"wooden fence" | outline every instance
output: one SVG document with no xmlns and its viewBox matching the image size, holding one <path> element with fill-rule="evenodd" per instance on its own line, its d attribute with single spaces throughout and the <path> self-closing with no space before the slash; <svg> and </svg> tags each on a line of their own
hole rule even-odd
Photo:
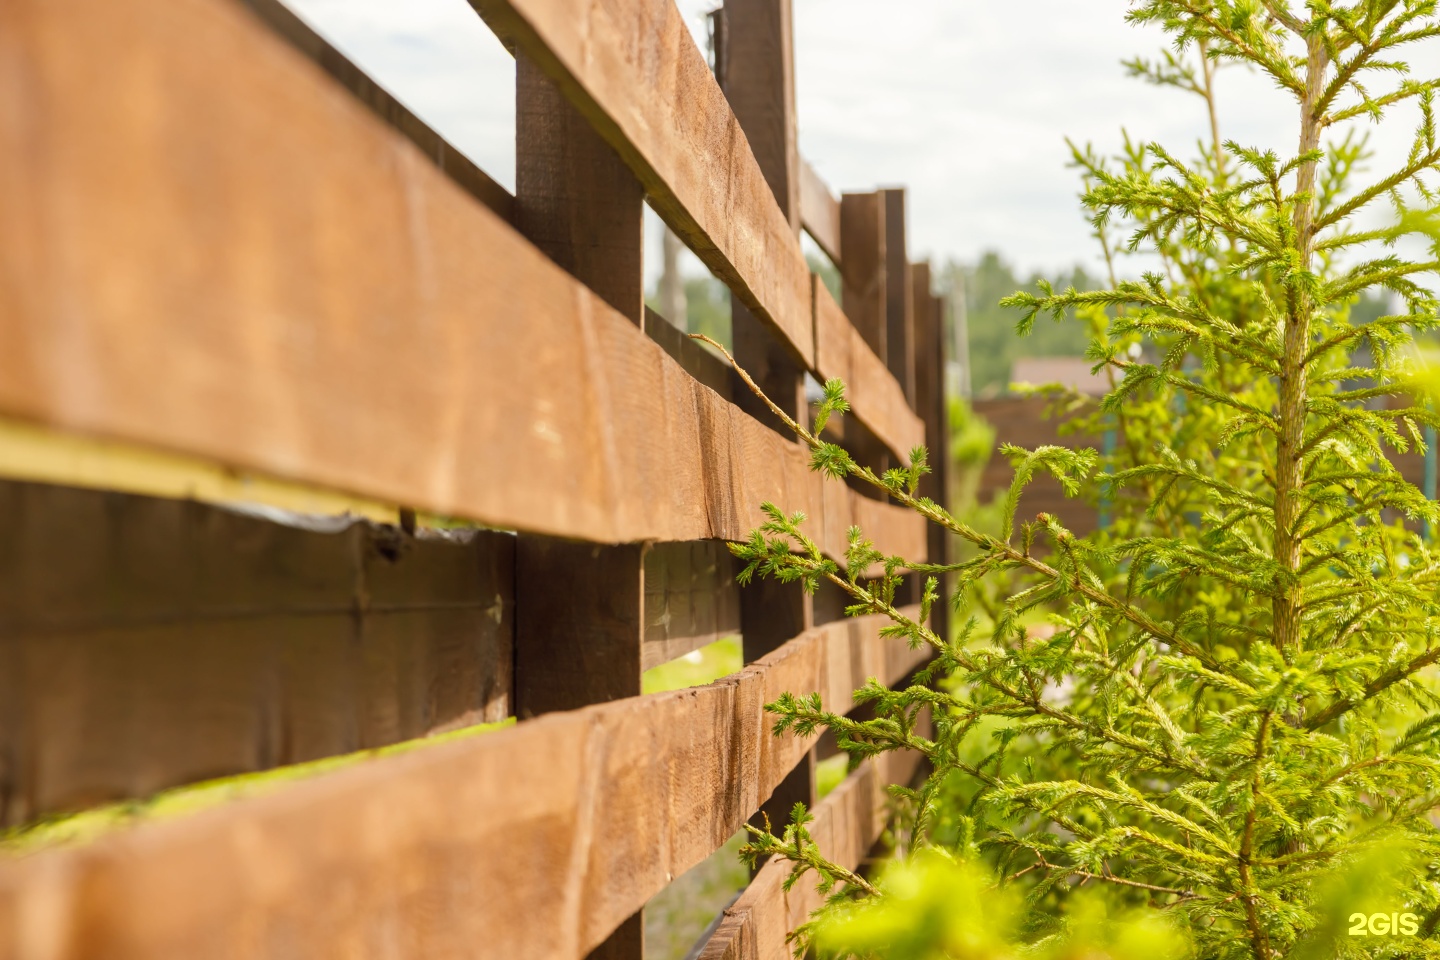
<svg viewBox="0 0 1440 960">
<path fill-rule="evenodd" d="M 840 710 L 868 676 L 899 683 L 920 659 L 872 618 L 843 619 L 840 598 L 762 584 L 739 589 L 725 544 L 759 525 L 762 500 L 805 512 L 823 549 L 840 557 L 852 523 L 890 553 L 937 558 L 944 542 L 903 509 L 808 471 L 806 455 L 717 361 L 644 306 L 641 227 L 646 202 L 732 292 L 735 353 L 789 412 L 804 415 L 806 376 L 845 379 L 853 409 L 838 435 L 877 468 L 925 441 L 938 467 L 926 491 L 945 489 L 940 316 L 926 265 L 907 262 L 903 190 L 835 195 L 797 155 L 790 0 L 725 0 L 711 68 L 671 0 L 470 0 L 517 60 L 516 194 L 506 192 L 274 0 L 0 0 L 0 434 L 110 445 L 398 509 L 393 525 L 106 490 L 17 479 L 0 482 L 0 824 L 11 827 L 184 784 L 347 754 L 514 716 L 514 727 L 369 759 L 194 812 L 24 854 L 0 854 L 0 960 L 310 957 L 640 958 L 644 904 L 757 815 L 815 798 L 813 739 L 773 736 L 762 705 L 784 691 L 819 691 Z M 705 958 L 789 957 L 785 936 L 819 902 L 807 883 L 785 894 L 782 863 L 765 865 L 699 948 Z M 868 762 L 817 805 L 816 835 L 835 859 L 858 864 L 885 826 L 885 784 L 914 777 L 913 756 Z M 739 631 L 746 667 L 709 686 L 641 696 L 642 671 Z M 845 293 L 838 304 L 801 254 L 802 227 L 838 265 Z M 440 530 L 425 517 L 457 517 L 485 529 Z"/>
</svg>

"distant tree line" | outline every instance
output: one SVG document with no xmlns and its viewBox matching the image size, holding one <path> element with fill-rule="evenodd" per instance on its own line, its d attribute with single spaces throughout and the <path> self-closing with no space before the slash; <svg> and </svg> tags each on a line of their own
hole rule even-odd
<svg viewBox="0 0 1440 960">
<path fill-rule="evenodd" d="M 1042 278 L 1060 291 L 1072 286 L 1080 292 L 1101 289 L 1101 278 L 1092 276 L 1079 264 L 1067 271 L 1046 275 L 1037 271 L 1024 278 L 997 250 L 984 252 L 975 263 L 950 262 L 940 275 L 944 294 L 965 297 L 972 394 L 982 399 L 1007 392 L 1014 360 L 1022 357 L 1083 356 L 1089 334 L 1084 323 L 1038 321 L 1030 335 L 1023 337 L 1015 329 L 1022 311 L 1000 305 L 1000 300 L 1019 290 L 1039 293 Z M 1389 303 L 1381 296 L 1366 292 L 1351 309 L 1351 321 L 1364 325 L 1390 311 Z"/>
<path fill-rule="evenodd" d="M 1071 286 L 1080 292 L 1100 289 L 1102 281 L 1079 266 L 1047 275 L 1035 270 L 1025 277 L 998 251 L 988 250 L 972 263 L 950 261 L 938 274 L 939 292 L 952 297 L 964 295 L 966 308 L 972 395 L 979 398 L 997 397 L 1008 391 L 1013 363 L 1020 357 L 1081 356 L 1086 352 L 1088 333 L 1085 323 L 1038 321 L 1032 333 L 1022 338 L 1015 328 L 1022 311 L 1000 305 L 1000 300 L 1020 290 L 1039 293 L 1042 278 L 1061 291 Z M 705 334 L 724 344 L 731 346 L 729 289 L 710 275 L 684 277 L 688 332 Z M 1360 324 L 1369 323 L 1389 311 L 1385 298 L 1366 292 L 1351 309 L 1351 319 Z M 840 300 L 840 281 L 833 265 L 814 256 L 810 266 Z M 660 310 L 658 291 L 652 290 L 646 300 L 653 309 Z"/>
</svg>

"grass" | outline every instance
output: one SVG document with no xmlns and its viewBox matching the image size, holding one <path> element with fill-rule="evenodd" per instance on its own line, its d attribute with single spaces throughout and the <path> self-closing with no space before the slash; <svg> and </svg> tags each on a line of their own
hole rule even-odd
<svg viewBox="0 0 1440 960">
<path fill-rule="evenodd" d="M 16 856 L 56 846 L 87 843 L 113 831 L 144 822 L 194 814 L 234 800 L 267 794 L 287 784 L 379 758 L 475 736 L 513 725 L 514 717 L 502 721 L 475 725 L 402 743 L 181 786 L 143 798 L 122 801 L 69 814 L 56 815 L 0 832 L 0 855 Z"/>
<path fill-rule="evenodd" d="M 711 923 L 750 881 L 749 868 L 740 860 L 739 851 L 747 836 L 742 830 L 704 860 L 677 878 L 648 902 L 645 909 L 645 960 L 683 960 Z"/>
<path fill-rule="evenodd" d="M 353 766 L 370 760 L 482 734 L 514 724 L 514 717 L 499 722 L 476 725 L 378 748 L 180 786 L 145 797 L 115 802 L 71 813 L 59 814 L 0 831 L 0 856 L 17 856 L 56 846 L 88 843 L 114 831 L 141 823 L 193 814 L 236 800 L 262 795 L 297 781 Z M 739 636 L 727 637 L 646 672 L 641 680 L 644 694 L 704 684 L 742 669 L 743 653 Z"/>
<path fill-rule="evenodd" d="M 673 660 L 656 666 L 642 674 L 642 693 L 648 694 L 680 689 L 707 684 L 744 668 L 743 651 L 740 637 L 737 635 L 721 639 Z"/>
<path fill-rule="evenodd" d="M 848 775 L 849 769 L 849 755 L 841 753 L 817 762 L 815 768 L 817 798 L 824 798 L 842 783 Z"/>
</svg>

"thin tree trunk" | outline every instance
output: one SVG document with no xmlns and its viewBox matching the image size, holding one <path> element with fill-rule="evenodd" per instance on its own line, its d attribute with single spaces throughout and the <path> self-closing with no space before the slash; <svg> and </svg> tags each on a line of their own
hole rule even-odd
<svg viewBox="0 0 1440 960">
<path fill-rule="evenodd" d="M 1304 284 L 1292 282 L 1288 289 L 1279 409 L 1280 432 L 1277 447 L 1275 517 L 1275 558 L 1285 572 L 1285 580 L 1273 602 L 1274 642 L 1288 661 L 1299 647 L 1301 609 L 1298 576 L 1302 545 L 1296 531 L 1302 471 L 1302 450 L 1306 415 L 1307 387 L 1304 359 L 1309 348 L 1312 299 Z M 1315 115 L 1315 108 L 1322 94 L 1328 59 L 1320 34 L 1309 37 L 1306 91 L 1302 107 L 1300 149 L 1302 156 L 1318 148 L 1323 119 Z M 1299 271 L 1309 272 L 1313 267 L 1315 191 L 1318 161 L 1312 159 L 1301 164 L 1296 175 L 1297 200 L 1293 217 Z"/>
</svg>

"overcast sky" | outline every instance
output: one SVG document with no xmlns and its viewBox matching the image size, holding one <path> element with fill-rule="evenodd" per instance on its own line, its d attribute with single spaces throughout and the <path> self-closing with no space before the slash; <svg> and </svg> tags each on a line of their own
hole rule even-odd
<svg viewBox="0 0 1440 960">
<path fill-rule="evenodd" d="M 1155 139 L 1188 156 L 1207 129 L 1200 100 L 1127 78 L 1121 59 L 1156 54 L 1164 36 L 1124 24 L 1125 0 L 1028 0 L 1020 4 L 975 0 L 795 0 L 800 150 L 837 192 L 901 184 L 909 188 L 911 258 L 969 259 L 994 248 L 1023 269 L 1057 270 L 1078 263 L 1094 268 L 1098 257 L 1076 198 L 1078 180 L 1067 165 L 1066 136 L 1108 152 L 1120 145 L 1122 127 L 1137 139 Z M 464 0 L 287 0 L 296 11 L 498 181 L 513 189 L 514 63 Z M 1296 108 L 1264 78 L 1236 69 L 1219 74 L 1223 136 L 1293 153 Z M 704 13 L 716 0 L 679 0 L 680 8 L 703 44 Z M 1376 146 L 1386 155 L 1402 154 L 1408 144 L 1407 122 Z"/>
</svg>

